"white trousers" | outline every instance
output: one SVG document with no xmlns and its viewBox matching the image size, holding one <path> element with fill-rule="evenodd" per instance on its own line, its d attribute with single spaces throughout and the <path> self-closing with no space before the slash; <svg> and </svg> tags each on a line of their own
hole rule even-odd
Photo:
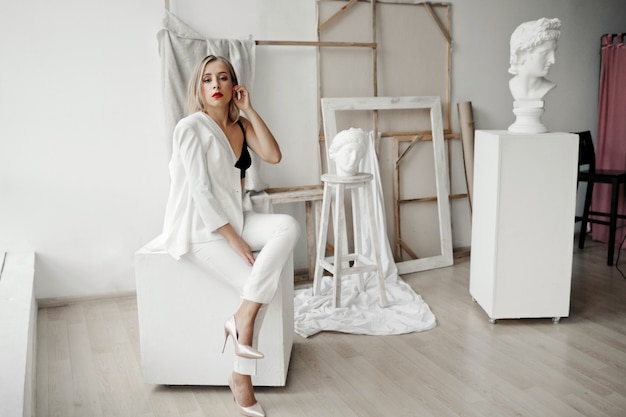
<svg viewBox="0 0 626 417">
<path fill-rule="evenodd" d="M 263 304 L 255 320 L 253 347 L 257 346 L 258 335 L 261 328 L 267 304 L 271 302 L 277 290 L 282 271 L 288 258 L 290 258 L 300 234 L 300 227 L 298 222 L 291 216 L 284 214 L 271 214 L 246 211 L 244 215 L 244 224 L 242 234 L 243 239 L 257 255 L 253 265 L 249 266 L 243 260 L 230 246 L 226 240 L 222 239 L 206 242 L 192 244 L 191 255 L 192 261 L 208 272 L 210 276 L 222 279 L 239 293 L 243 299 Z M 235 356 L 234 371 L 241 374 L 250 375 L 256 375 L 256 360 Z"/>
</svg>

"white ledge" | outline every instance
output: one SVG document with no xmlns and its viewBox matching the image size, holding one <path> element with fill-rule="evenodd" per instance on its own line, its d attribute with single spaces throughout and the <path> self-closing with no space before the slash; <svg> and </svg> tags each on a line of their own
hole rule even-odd
<svg viewBox="0 0 626 417">
<path fill-rule="evenodd" d="M 35 257 L 34 253 L 17 253 L 0 251 L 0 371 L 0 416 L 14 417 L 21 416 L 30 416 L 34 414 L 34 381 L 35 367 L 34 363 L 37 310 L 37 305 L 34 295 L 34 267 Z"/>
</svg>

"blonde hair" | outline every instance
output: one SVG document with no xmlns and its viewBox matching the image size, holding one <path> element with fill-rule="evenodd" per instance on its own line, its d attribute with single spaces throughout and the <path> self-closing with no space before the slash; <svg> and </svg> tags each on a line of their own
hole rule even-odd
<svg viewBox="0 0 626 417">
<path fill-rule="evenodd" d="M 204 111 L 205 104 L 202 92 L 202 78 L 206 65 L 215 61 L 219 61 L 225 64 L 231 78 L 233 85 L 238 85 L 237 77 L 234 68 L 228 59 L 221 56 L 209 55 L 197 63 L 193 70 L 192 75 L 188 84 L 188 101 L 187 99 L 188 115 L 200 111 Z M 240 111 L 232 99 L 230 100 L 228 118 L 234 124 L 238 119 L 239 121 Z"/>
</svg>

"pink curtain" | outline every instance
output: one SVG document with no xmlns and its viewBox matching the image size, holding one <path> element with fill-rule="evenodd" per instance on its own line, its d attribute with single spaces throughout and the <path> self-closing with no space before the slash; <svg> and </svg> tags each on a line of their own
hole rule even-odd
<svg viewBox="0 0 626 417">
<path fill-rule="evenodd" d="M 598 114 L 598 123 L 596 153 L 596 169 L 626 170 L 626 45 L 624 45 L 624 35 L 618 35 L 603 35 L 601 42 L 601 63 Z M 603 184 L 595 184 L 591 210 L 609 212 L 611 192 L 610 186 Z M 604 242 L 608 242 L 609 234 L 608 227 L 595 224 L 592 229 L 592 235 L 593 239 Z M 626 199 L 622 194 L 619 203 L 619 213 L 626 213 Z M 616 236 L 616 244 L 619 244 L 623 236 L 624 228 L 621 234 L 619 230 Z"/>
</svg>

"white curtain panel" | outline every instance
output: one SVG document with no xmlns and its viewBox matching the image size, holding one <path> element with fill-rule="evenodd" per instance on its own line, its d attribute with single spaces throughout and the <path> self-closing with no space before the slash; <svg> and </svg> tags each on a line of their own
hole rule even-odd
<svg viewBox="0 0 626 417">
<path fill-rule="evenodd" d="M 166 12 L 163 22 L 163 27 L 157 34 L 161 64 L 165 125 L 166 149 L 170 152 L 173 131 L 178 121 L 187 115 L 187 85 L 194 67 L 201 60 L 209 54 L 226 57 L 233 65 L 240 84 L 246 85 L 249 90 L 253 89 L 255 61 L 255 42 L 251 37 L 242 40 L 224 39 L 206 39 L 196 31 L 169 11 Z M 252 153 L 253 163 L 246 176 L 246 189 L 259 191 L 267 188 L 267 184 L 260 178 L 258 169 L 259 161 L 257 156 Z"/>
</svg>

